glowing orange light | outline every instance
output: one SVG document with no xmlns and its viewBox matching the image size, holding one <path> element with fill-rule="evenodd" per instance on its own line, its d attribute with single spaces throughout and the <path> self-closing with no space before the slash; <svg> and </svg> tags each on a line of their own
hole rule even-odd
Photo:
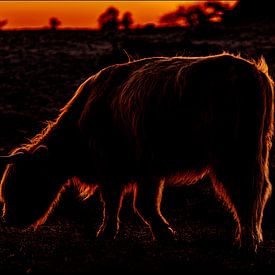
<svg viewBox="0 0 275 275">
<path fill-rule="evenodd" d="M 204 1 L 0 1 L 0 21 L 7 19 L 8 23 L 4 27 L 4 29 L 25 28 L 41 28 L 49 26 L 49 18 L 53 17 L 57 17 L 61 22 L 60 28 L 98 28 L 97 20 L 100 14 L 105 11 L 108 7 L 113 6 L 120 10 L 120 16 L 129 10 L 133 15 L 135 26 L 139 26 L 151 23 L 158 25 L 159 19 L 163 14 L 176 10 L 179 5 L 189 6 L 201 3 Z M 218 1 L 221 3 L 231 9 L 237 4 L 237 0 L 231 1 Z"/>
</svg>

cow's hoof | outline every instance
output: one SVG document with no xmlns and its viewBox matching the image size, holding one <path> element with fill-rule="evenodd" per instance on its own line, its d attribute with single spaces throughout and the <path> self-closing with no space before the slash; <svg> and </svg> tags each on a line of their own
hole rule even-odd
<svg viewBox="0 0 275 275">
<path fill-rule="evenodd" d="M 116 239 L 116 238 L 118 231 L 116 230 L 110 229 L 109 231 L 106 227 L 104 230 L 100 229 L 99 230 L 96 235 L 96 238 L 99 240 L 112 240 Z"/>
<path fill-rule="evenodd" d="M 235 243 L 235 247 L 239 253 L 241 258 L 249 259 L 253 259 L 257 256 L 258 252 L 259 244 L 254 241 L 246 241 L 242 240 L 242 242 Z"/>
<path fill-rule="evenodd" d="M 170 227 L 165 227 L 165 229 L 159 230 L 156 233 L 156 230 L 153 234 L 154 238 L 156 241 L 167 242 L 174 241 L 176 238 L 176 231 L 174 230 Z"/>
</svg>

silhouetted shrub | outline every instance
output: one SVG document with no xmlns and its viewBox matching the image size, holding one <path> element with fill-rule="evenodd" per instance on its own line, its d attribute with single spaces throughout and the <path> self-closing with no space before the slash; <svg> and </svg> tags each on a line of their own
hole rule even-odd
<svg viewBox="0 0 275 275">
<path fill-rule="evenodd" d="M 55 17 L 53 17 L 49 19 L 49 23 L 51 31 L 52 30 L 57 30 L 57 28 L 61 25 L 61 21 L 57 18 Z"/>
<path fill-rule="evenodd" d="M 120 22 L 124 29 L 127 30 L 132 26 L 134 21 L 133 22 L 132 14 L 129 12 L 125 12 L 121 20 L 121 22 Z"/>
<path fill-rule="evenodd" d="M 0 20 L 0 31 L 6 24 L 7 26 L 8 20 Z"/>
<path fill-rule="evenodd" d="M 119 11 L 117 8 L 113 7 L 109 7 L 108 9 L 99 16 L 98 21 L 99 25 L 101 30 L 105 30 L 112 31 L 118 30 L 119 25 L 119 21 L 118 17 L 119 15 Z"/>
</svg>

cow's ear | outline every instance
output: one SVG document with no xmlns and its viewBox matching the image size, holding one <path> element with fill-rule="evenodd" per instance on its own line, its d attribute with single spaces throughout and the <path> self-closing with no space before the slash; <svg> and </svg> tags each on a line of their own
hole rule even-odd
<svg viewBox="0 0 275 275">
<path fill-rule="evenodd" d="M 19 160 L 21 160 L 25 158 L 26 156 L 27 155 L 23 152 L 16 152 L 18 153 L 14 153 L 9 155 L 4 156 L 0 156 L 0 162 L 5 164 L 9 164 L 17 162 Z"/>
</svg>

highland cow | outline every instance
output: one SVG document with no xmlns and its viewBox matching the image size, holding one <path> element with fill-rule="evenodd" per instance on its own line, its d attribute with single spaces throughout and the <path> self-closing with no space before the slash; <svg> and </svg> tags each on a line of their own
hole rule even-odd
<svg viewBox="0 0 275 275">
<path fill-rule="evenodd" d="M 134 208 L 143 221 L 150 226 L 153 237 L 157 239 L 165 239 L 173 237 L 174 232 L 161 212 L 162 191 L 165 185 L 173 185 L 194 183 L 206 176 L 211 178 L 215 192 L 233 214 L 237 225 L 236 241 L 243 247 L 255 250 L 262 239 L 262 231 L 261 226 L 264 208 L 271 193 L 271 184 L 269 178 L 269 153 L 272 144 L 273 128 L 273 83 L 268 74 L 268 68 L 263 59 L 258 63 L 228 54 L 222 54 L 206 57 L 154 57 L 111 66 L 104 69 L 84 82 L 79 88 L 74 96 L 61 111 L 59 116 L 28 143 L 13 150 L 9 156 L 2 156 L 0 160 L 6 162 L 7 166 L 1 181 L 1 199 L 3 203 L 3 218 L 9 225 L 25 227 L 32 226 L 36 227 L 44 222 L 68 184 L 75 184 L 83 197 L 90 197 L 95 190 L 99 189 L 104 208 L 103 222 L 97 233 L 97 237 L 114 238 L 119 230 L 119 214 L 125 192 L 133 191 L 134 195 Z"/>
</svg>

